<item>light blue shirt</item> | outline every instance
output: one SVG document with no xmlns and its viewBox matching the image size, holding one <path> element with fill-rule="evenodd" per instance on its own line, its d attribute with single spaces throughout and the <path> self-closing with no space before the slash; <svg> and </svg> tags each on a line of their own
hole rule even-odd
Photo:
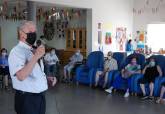
<svg viewBox="0 0 165 114">
<path fill-rule="evenodd" d="M 21 81 L 17 79 L 16 73 L 24 67 L 27 63 L 32 58 L 33 54 L 31 50 L 31 47 L 24 43 L 20 41 L 11 51 L 9 55 L 9 60 L 8 58 L 10 74 L 12 79 L 13 88 L 17 90 L 20 90 L 25 92 L 38 93 L 45 91 L 48 88 L 47 81 L 44 71 L 44 67 L 43 62 L 41 59 L 40 64 L 36 63 L 31 73 L 25 80 Z"/>
<path fill-rule="evenodd" d="M 81 53 L 80 53 L 77 55 L 75 54 L 70 58 L 71 62 L 69 62 L 73 64 L 77 62 L 82 62 L 83 61 L 83 57 Z"/>
</svg>

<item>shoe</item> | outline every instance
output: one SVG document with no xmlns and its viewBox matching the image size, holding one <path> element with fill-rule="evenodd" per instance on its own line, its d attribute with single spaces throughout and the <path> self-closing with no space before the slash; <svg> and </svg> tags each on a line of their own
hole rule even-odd
<svg viewBox="0 0 165 114">
<path fill-rule="evenodd" d="M 112 93 L 112 89 L 105 89 L 107 90 L 104 90 L 110 94 Z"/>
<path fill-rule="evenodd" d="M 161 99 L 160 98 L 156 100 L 156 103 L 159 104 L 161 103 Z"/>
<path fill-rule="evenodd" d="M 57 82 L 56 78 L 55 80 L 53 80 L 52 84 L 53 88 Z"/>
<path fill-rule="evenodd" d="M 125 98 L 129 97 L 129 92 L 126 92 L 124 96 Z"/>
<path fill-rule="evenodd" d="M 148 99 L 150 100 L 154 100 L 154 97 L 153 96 L 149 96 Z"/>
<path fill-rule="evenodd" d="M 149 98 L 149 96 L 143 96 L 141 99 L 141 100 L 145 100 Z"/>
<path fill-rule="evenodd" d="M 5 86 L 5 90 L 10 90 L 8 86 Z"/>
</svg>

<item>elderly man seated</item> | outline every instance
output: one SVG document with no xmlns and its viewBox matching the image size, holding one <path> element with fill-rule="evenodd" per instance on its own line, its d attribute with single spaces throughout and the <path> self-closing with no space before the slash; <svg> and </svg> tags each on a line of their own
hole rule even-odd
<svg viewBox="0 0 165 114">
<path fill-rule="evenodd" d="M 64 67 L 64 81 L 70 81 L 71 77 L 71 72 L 72 70 L 78 62 L 82 62 L 83 61 L 83 57 L 81 53 L 80 54 L 80 50 L 77 50 L 75 54 L 70 58 L 70 62 L 66 65 Z"/>
</svg>

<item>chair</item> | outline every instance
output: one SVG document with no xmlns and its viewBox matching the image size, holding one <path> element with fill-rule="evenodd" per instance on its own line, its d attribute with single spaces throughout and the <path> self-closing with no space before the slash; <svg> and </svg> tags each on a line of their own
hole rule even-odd
<svg viewBox="0 0 165 114">
<path fill-rule="evenodd" d="M 138 75 L 140 76 L 135 77 L 133 81 L 134 85 L 133 91 L 135 92 L 133 93 L 139 94 L 143 93 L 142 92 L 140 87 L 139 80 L 143 78 L 143 75 L 141 74 Z M 154 95 L 154 96 L 158 96 L 161 86 L 162 81 L 163 81 L 162 77 L 157 77 L 155 80 Z M 165 57 L 161 55 L 155 55 L 151 56 L 154 57 L 158 65 L 161 67 L 162 70 L 162 72 L 165 67 Z M 149 84 L 147 84 L 145 85 L 146 91 L 146 93 L 149 94 Z M 148 61 L 147 59 L 147 61 L 146 64 Z"/>
<path fill-rule="evenodd" d="M 104 56 L 102 52 L 100 51 L 93 51 L 95 52 L 91 52 L 87 58 L 87 60 L 86 64 L 79 66 L 76 70 L 76 81 L 78 85 L 80 83 L 89 84 L 91 87 L 94 82 L 94 74 L 95 74 L 97 69 L 103 69 L 104 60 Z"/>
<path fill-rule="evenodd" d="M 158 77 L 155 79 L 154 90 L 154 96 L 157 97 L 160 95 L 161 86 L 164 81 L 165 83 L 165 56 L 162 55 L 158 55 L 154 58 L 156 58 L 158 64 L 161 68 L 163 73 L 163 76 L 162 77 Z M 165 99 L 165 94 L 164 97 Z"/>
<path fill-rule="evenodd" d="M 109 88 L 112 84 L 114 79 L 115 80 L 116 79 L 116 75 L 113 74 L 116 74 L 118 71 L 119 70 L 123 69 L 122 68 L 123 63 L 127 55 L 126 53 L 122 52 L 114 52 L 113 54 L 113 58 L 117 61 L 118 67 L 118 70 L 115 70 L 109 72 L 108 79 L 108 86 Z"/>
<path fill-rule="evenodd" d="M 125 90 L 127 89 L 127 82 L 123 77 L 122 79 L 121 72 L 119 71 L 115 73 L 115 77 L 116 77 L 114 81 L 113 82 L 112 86 L 116 89 Z M 120 70 L 124 68 L 127 64 L 129 64 L 132 58 L 133 57 L 135 57 L 133 56 L 137 57 L 137 63 L 142 66 L 144 66 L 145 58 L 145 56 L 141 54 L 137 53 L 132 53 L 134 54 L 129 55 L 124 61 L 121 66 Z M 132 76 L 131 80 L 130 84 L 131 82 L 130 86 L 131 85 L 130 91 L 133 91 L 133 85 L 134 87 L 133 81 L 134 77 L 135 77 L 139 76 L 136 74 Z"/>
</svg>

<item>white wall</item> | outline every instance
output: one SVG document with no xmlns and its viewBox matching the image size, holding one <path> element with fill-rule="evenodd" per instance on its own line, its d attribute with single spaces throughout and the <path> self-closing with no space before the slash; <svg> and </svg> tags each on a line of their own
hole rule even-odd
<svg viewBox="0 0 165 114">
<path fill-rule="evenodd" d="M 18 38 L 17 35 L 17 28 L 21 22 L 22 21 L 10 21 L 0 20 L 1 34 L 2 34 L 1 38 L 2 36 L 2 47 L 8 49 L 8 50 L 12 49 L 12 47 L 16 45 L 18 40 L 16 39 Z"/>
<path fill-rule="evenodd" d="M 146 1 L 147 0 L 143 1 L 145 0 L 134 0 L 134 7 L 136 11 L 137 9 L 137 11 L 141 9 L 143 9 L 141 14 L 138 14 L 138 12 L 136 13 L 134 13 L 133 27 L 133 31 L 134 35 L 136 35 L 136 31 L 140 30 L 142 31 L 146 31 L 147 29 L 147 24 L 151 24 L 156 23 L 165 22 L 165 1 L 163 0 L 162 4 L 160 1 L 162 0 L 149 0 L 149 4 L 147 6 Z M 158 7 L 158 11 L 155 13 L 152 12 L 152 8 L 155 8 Z"/>
<path fill-rule="evenodd" d="M 87 41 L 88 53 L 95 50 L 98 50 L 97 37 L 97 25 L 99 22 L 104 23 L 112 23 L 112 32 L 114 37 L 115 35 L 116 26 L 117 27 L 126 27 L 127 29 L 127 34 L 132 33 L 133 21 L 133 15 L 132 11 L 133 7 L 133 0 L 54 0 L 46 0 L 48 1 L 42 0 L 32 0 L 35 1 L 46 2 L 51 3 L 55 3 L 55 4 L 71 6 L 83 8 L 91 8 L 92 10 L 92 31 L 88 31 L 87 36 L 88 36 Z M 110 50 L 112 50 L 111 47 L 105 47 L 105 51 Z M 90 30 L 90 28 L 88 29 L 87 27 L 87 30 Z M 114 49 L 112 49 L 115 51 L 118 51 Z M 89 22 L 89 21 L 90 20 L 86 21 Z M 104 43 L 103 46 L 105 46 Z M 87 26 L 89 27 L 88 24 Z M 91 35 L 89 34 L 92 33 Z M 91 39 L 93 40 L 90 40 Z"/>
</svg>

